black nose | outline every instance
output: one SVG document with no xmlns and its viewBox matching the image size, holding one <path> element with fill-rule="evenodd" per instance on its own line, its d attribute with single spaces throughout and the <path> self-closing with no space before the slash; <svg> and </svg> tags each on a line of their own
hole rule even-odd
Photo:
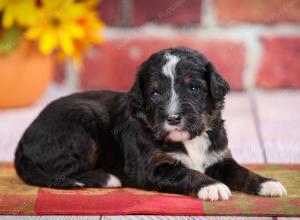
<svg viewBox="0 0 300 220">
<path fill-rule="evenodd" d="M 179 114 L 175 114 L 170 116 L 167 118 L 167 123 L 170 125 L 178 125 L 181 121 L 181 116 Z"/>
</svg>

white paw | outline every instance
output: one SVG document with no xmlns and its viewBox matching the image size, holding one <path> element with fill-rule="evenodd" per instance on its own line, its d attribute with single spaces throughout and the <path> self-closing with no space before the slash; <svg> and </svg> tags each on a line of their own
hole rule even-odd
<svg viewBox="0 0 300 220">
<path fill-rule="evenodd" d="M 105 186 L 102 187 L 105 188 L 117 188 L 122 186 L 121 181 L 115 176 L 111 174 L 110 175 Z"/>
<path fill-rule="evenodd" d="M 258 194 L 264 196 L 280 196 L 287 195 L 287 192 L 285 188 L 280 182 L 274 181 L 266 181 L 260 185 L 260 190 Z"/>
<path fill-rule="evenodd" d="M 74 182 L 74 186 L 79 187 L 84 187 L 85 185 L 86 184 L 76 181 Z"/>
<path fill-rule="evenodd" d="M 198 197 L 203 200 L 208 200 L 212 201 L 221 200 L 228 200 L 231 195 L 231 192 L 229 188 L 225 185 L 221 183 L 217 183 L 204 187 L 201 188 L 198 193 Z"/>
</svg>

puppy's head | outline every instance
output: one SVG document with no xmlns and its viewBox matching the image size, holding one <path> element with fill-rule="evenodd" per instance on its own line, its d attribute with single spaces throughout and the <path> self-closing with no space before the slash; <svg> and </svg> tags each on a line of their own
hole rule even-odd
<svg viewBox="0 0 300 220">
<path fill-rule="evenodd" d="M 223 107 L 224 97 L 229 90 L 229 85 L 216 71 L 213 65 L 202 55 L 194 50 L 186 48 L 170 48 L 158 52 L 149 57 L 140 67 L 137 75 L 136 82 L 129 93 L 131 102 L 130 105 L 133 113 L 147 125 L 158 139 L 179 142 L 191 139 L 200 134 L 206 129 L 209 128 L 211 119 L 215 120 L 220 118 L 220 112 Z"/>
</svg>

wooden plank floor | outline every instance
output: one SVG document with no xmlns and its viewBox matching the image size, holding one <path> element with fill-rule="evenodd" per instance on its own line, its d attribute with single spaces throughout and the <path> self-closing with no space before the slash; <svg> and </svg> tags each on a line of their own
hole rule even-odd
<svg viewBox="0 0 300 220">
<path fill-rule="evenodd" d="M 257 92 L 250 94 L 233 92 L 227 97 L 224 114 L 225 124 L 227 129 L 229 141 L 229 145 L 235 158 L 241 163 L 263 163 L 267 162 L 282 163 L 300 163 L 300 131 L 299 127 L 300 117 L 300 92 L 284 91 L 279 92 Z M 19 139 L 26 128 L 37 115 L 44 106 L 52 100 L 56 98 L 70 93 L 62 88 L 52 86 L 47 92 L 45 96 L 35 105 L 29 108 L 25 108 L 9 110 L 0 110 L 0 161 L 13 161 L 15 148 Z M 9 216 L 0 216 L 1 220 L 5 219 L 9 220 L 14 219 L 49 219 L 74 220 L 81 219 L 92 220 L 101 219 L 105 220 L 126 219 L 149 219 L 175 220 L 183 219 L 189 220 L 196 219 L 200 220 L 204 219 L 225 220 L 234 219 L 236 220 L 257 219 L 252 217 L 219 217 L 155 216 L 52 216 L 38 216 L 34 217 L 30 216 L 19 217 Z M 260 219 L 277 219 L 284 220 L 297 218 L 257 218 Z"/>
<path fill-rule="evenodd" d="M 264 150 L 265 148 L 267 162 L 272 163 L 300 163 L 300 130 L 299 126 L 300 120 L 300 97 L 299 92 L 283 91 L 278 92 L 268 93 L 258 93 L 254 94 L 256 103 L 255 104 L 257 108 L 257 116 L 259 120 L 260 131 Z"/>
<path fill-rule="evenodd" d="M 234 93 L 232 92 L 226 99 L 224 112 L 223 117 L 225 121 L 225 126 L 227 130 L 228 138 L 229 142 L 229 146 L 235 159 L 241 163 L 264 163 L 264 155 L 260 143 L 259 138 L 256 127 L 255 120 L 253 113 L 251 100 L 249 95 L 244 93 Z"/>
</svg>

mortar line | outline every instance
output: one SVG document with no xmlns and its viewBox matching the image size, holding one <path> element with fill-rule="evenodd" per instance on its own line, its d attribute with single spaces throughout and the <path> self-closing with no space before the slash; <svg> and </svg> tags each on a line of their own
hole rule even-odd
<svg viewBox="0 0 300 220">
<path fill-rule="evenodd" d="M 132 0 L 119 0 L 119 4 L 118 13 L 117 22 L 120 27 L 118 28 L 127 27 L 128 27 L 132 25 L 132 16 L 131 18 L 133 4 Z"/>
</svg>

